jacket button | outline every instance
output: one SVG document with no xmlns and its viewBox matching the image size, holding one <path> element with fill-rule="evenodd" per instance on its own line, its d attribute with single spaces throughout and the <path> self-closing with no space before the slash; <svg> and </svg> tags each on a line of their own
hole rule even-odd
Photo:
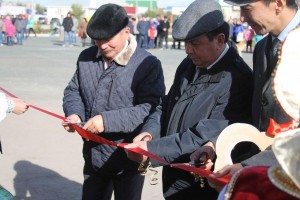
<svg viewBox="0 0 300 200">
<path fill-rule="evenodd" d="M 175 97 L 176 102 L 179 98 L 180 97 Z"/>
</svg>

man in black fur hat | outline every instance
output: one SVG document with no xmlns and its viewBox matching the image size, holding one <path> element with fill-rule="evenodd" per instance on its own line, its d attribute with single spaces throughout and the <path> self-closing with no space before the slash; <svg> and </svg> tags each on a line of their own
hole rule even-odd
<svg viewBox="0 0 300 200">
<path fill-rule="evenodd" d="M 77 70 L 64 92 L 63 106 L 65 114 L 70 121 L 76 123 L 85 122 L 83 129 L 87 130 L 116 143 L 131 142 L 138 133 L 139 128 L 151 111 L 159 104 L 160 98 L 165 92 L 164 79 L 160 61 L 145 50 L 138 47 L 134 36 L 130 34 L 130 29 L 128 25 L 128 17 L 124 8 L 114 4 L 105 4 L 97 9 L 88 24 L 87 33 L 95 42 L 95 46 L 85 49 L 79 56 L 77 63 Z M 84 140 L 83 155 L 85 161 L 83 191 L 82 200 L 110 200 L 114 191 L 114 200 L 137 200 L 141 199 L 144 177 L 138 173 L 138 164 L 127 159 L 124 151 L 116 147 Z M 75 131 L 68 124 L 62 123 L 66 130 L 70 132 Z"/>
</svg>

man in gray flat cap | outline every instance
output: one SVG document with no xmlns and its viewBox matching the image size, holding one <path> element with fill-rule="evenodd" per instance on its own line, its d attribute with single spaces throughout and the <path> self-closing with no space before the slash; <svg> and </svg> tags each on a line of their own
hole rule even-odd
<svg viewBox="0 0 300 200">
<path fill-rule="evenodd" d="M 173 39 L 180 41 L 185 41 L 186 52 L 188 56 L 182 61 L 177 70 L 173 84 L 168 94 L 143 126 L 141 134 L 136 137 L 133 144 L 126 145 L 129 147 L 140 147 L 171 163 L 186 163 L 190 161 L 190 154 L 200 147 L 214 149 L 214 144 L 220 132 L 231 123 L 240 122 L 250 122 L 251 114 L 252 80 L 252 71 L 238 54 L 234 48 L 228 46 L 229 25 L 224 21 L 220 5 L 213 0 L 195 0 L 178 19 L 173 27 Z M 195 183 L 194 178 L 190 173 L 164 165 L 163 171 L 163 187 L 164 197 L 169 200 L 192 199 L 216 199 L 218 193 L 206 184 Z M 128 158 L 137 161 L 146 161 L 147 157 L 128 152 Z M 214 154 L 209 154 L 204 162 L 211 163 L 214 159 Z M 149 159 L 154 167 L 163 165 L 155 160 Z M 150 141 L 139 141 L 146 136 L 154 139 Z M 191 158 L 199 161 L 200 155 Z"/>
<path fill-rule="evenodd" d="M 159 103 L 161 98 L 165 93 L 164 79 L 160 61 L 155 57 L 143 49 L 137 47 L 137 43 L 128 26 L 128 17 L 124 8 L 115 4 L 106 4 L 98 8 L 90 20 L 87 27 L 87 34 L 94 40 L 96 45 L 82 51 L 77 61 L 77 68 L 75 73 L 64 92 L 63 106 L 66 117 L 70 122 L 79 123 L 84 122 L 83 129 L 99 135 L 115 143 L 131 142 L 138 133 L 141 125 L 149 114 Z M 84 140 L 83 155 L 85 161 L 84 170 L 84 178 L 82 200 L 110 200 L 114 191 L 114 200 L 140 200 L 144 179 L 138 172 L 138 164 L 128 159 L 124 151 L 116 147 Z M 67 123 L 63 122 L 65 129 L 70 132 L 74 131 Z"/>
</svg>

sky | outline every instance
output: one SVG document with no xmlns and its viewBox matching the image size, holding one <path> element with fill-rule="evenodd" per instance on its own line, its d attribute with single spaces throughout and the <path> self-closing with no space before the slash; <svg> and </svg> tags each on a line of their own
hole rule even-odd
<svg viewBox="0 0 300 200">
<path fill-rule="evenodd" d="M 43 6 L 49 5 L 68 6 L 72 5 L 73 3 L 77 3 L 83 5 L 87 5 L 89 1 L 90 0 L 3 0 L 1 1 L 8 2 L 33 2 L 37 4 L 39 4 Z M 195 0 L 157 0 L 158 6 L 161 8 L 165 8 L 169 6 L 178 7 L 187 7 L 190 3 L 194 1 Z M 144 0 L 136 0 L 139 1 L 146 1 Z M 113 2 L 113 0 L 112 0 L 112 4 Z"/>
</svg>

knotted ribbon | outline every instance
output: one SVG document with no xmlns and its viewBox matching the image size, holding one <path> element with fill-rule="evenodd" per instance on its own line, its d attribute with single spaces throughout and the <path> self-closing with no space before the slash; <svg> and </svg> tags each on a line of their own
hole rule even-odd
<svg viewBox="0 0 300 200">
<path fill-rule="evenodd" d="M 290 121 L 286 123 L 280 124 L 276 123 L 274 119 L 270 118 L 270 122 L 268 128 L 266 132 L 266 134 L 272 137 L 274 137 L 282 132 L 283 132 L 297 128 L 299 125 L 299 123 L 294 120 Z"/>
</svg>

